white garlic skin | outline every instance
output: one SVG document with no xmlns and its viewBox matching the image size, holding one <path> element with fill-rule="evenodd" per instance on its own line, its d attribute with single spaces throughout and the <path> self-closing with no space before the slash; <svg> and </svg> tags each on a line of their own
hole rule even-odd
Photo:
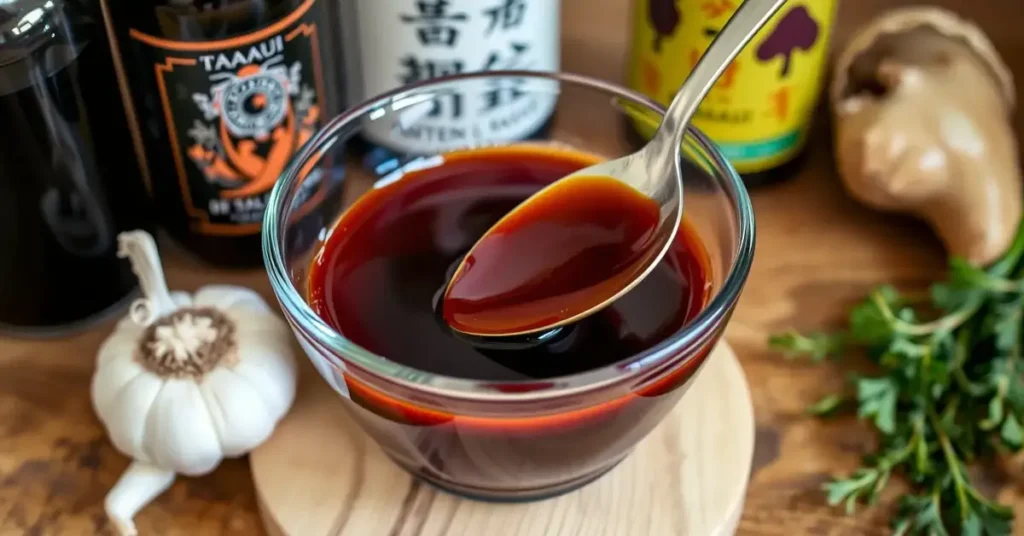
<svg viewBox="0 0 1024 536">
<path fill-rule="evenodd" d="M 183 475 L 202 475 L 214 469 L 223 458 L 241 456 L 268 438 L 277 423 L 286 413 L 294 400 L 297 374 L 289 329 L 258 294 L 246 288 L 230 286 L 206 286 L 192 297 L 182 292 L 171 293 L 172 300 L 180 308 L 212 307 L 234 322 L 236 347 L 211 370 L 199 376 L 162 376 L 141 363 L 137 352 L 140 338 L 147 328 L 129 317 L 122 320 L 99 350 L 92 385 L 92 397 L 94 408 L 117 450 L 138 461 Z"/>
</svg>

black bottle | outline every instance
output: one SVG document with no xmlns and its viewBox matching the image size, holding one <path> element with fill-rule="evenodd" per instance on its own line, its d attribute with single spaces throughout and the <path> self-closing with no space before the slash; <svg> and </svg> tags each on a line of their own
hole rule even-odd
<svg viewBox="0 0 1024 536">
<path fill-rule="evenodd" d="M 133 150 L 127 119 L 98 5 L 77 0 L 18 0 L 0 5 L 0 132 L 4 132 L 0 146 L 0 331 L 37 335 L 59 334 L 81 326 L 126 303 L 138 285 L 127 261 L 117 258 L 117 233 L 134 229 L 151 230 L 149 201 Z"/>
<path fill-rule="evenodd" d="M 251 266 L 261 263 L 260 226 L 270 191 L 296 151 L 336 112 L 339 98 L 335 77 L 332 0 L 104 0 L 124 69 L 120 73 L 129 88 L 143 146 L 143 164 L 151 181 L 160 224 L 178 241 L 205 260 L 220 265 Z"/>
</svg>

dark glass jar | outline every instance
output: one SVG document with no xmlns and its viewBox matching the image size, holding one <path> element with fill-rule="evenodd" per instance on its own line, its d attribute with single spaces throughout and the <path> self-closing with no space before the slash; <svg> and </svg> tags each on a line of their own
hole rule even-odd
<svg viewBox="0 0 1024 536">
<path fill-rule="evenodd" d="M 149 200 L 133 150 L 133 145 L 98 4 L 73 0 L 18 0 L 0 4 L 0 133 L 0 250 L 0 331 L 38 335 L 59 334 L 83 325 L 126 302 L 138 285 L 128 263 L 116 257 L 118 232 L 135 229 L 151 230 Z"/>
<path fill-rule="evenodd" d="M 221 265 L 250 266 L 261 262 L 260 232 L 264 208 L 273 185 L 298 148 L 316 132 L 325 120 L 338 112 L 332 5 L 331 0 L 103 0 L 118 46 L 144 149 L 143 164 L 151 180 L 159 220 L 173 238 L 207 261 Z"/>
</svg>

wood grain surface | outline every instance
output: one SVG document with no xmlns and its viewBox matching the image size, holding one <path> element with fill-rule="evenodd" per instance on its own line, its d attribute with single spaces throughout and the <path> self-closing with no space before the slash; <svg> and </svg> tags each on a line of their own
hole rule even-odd
<svg viewBox="0 0 1024 536">
<path fill-rule="evenodd" d="M 262 516 L 271 536 L 358 536 L 381 534 L 436 536 L 569 536 L 582 533 L 591 536 L 727 536 L 733 533 L 740 516 L 754 449 L 754 412 L 746 379 L 729 345 L 721 343 L 677 407 L 625 460 L 592 484 L 550 500 L 510 504 L 497 504 L 461 499 L 420 483 L 386 457 L 349 416 L 337 394 L 308 366 L 304 368 L 303 385 L 291 414 L 281 423 L 280 431 L 249 456 Z"/>
<path fill-rule="evenodd" d="M 880 534 L 891 500 L 850 518 L 824 504 L 819 486 L 831 473 L 853 468 L 873 439 L 852 418 L 824 422 L 805 417 L 803 407 L 842 383 L 843 372 L 835 366 L 812 367 L 785 361 L 764 348 L 768 333 L 788 328 L 815 329 L 839 325 L 848 307 L 874 285 L 883 282 L 920 287 L 941 272 L 945 259 L 941 246 L 926 227 L 910 219 L 873 213 L 845 196 L 834 173 L 825 111 L 820 114 L 806 167 L 791 180 L 752 192 L 758 225 L 758 242 L 753 271 L 726 336 L 739 356 L 751 386 L 756 413 L 757 441 L 752 478 L 739 533 L 759 535 L 828 534 Z M 109 321 L 76 336 L 50 341 L 28 341 L 0 338 L 0 532 L 1 536 L 113 534 L 102 513 L 102 498 L 128 462 L 112 449 L 89 405 L 88 388 L 96 348 L 111 327 Z M 136 518 L 142 534 L 179 535 L 259 535 L 262 531 L 246 460 L 231 460 L 204 478 L 182 479 Z M 563 0 L 563 66 L 567 70 L 621 82 L 629 34 L 631 0 Z M 942 0 L 937 2 L 973 19 L 988 33 L 1020 82 L 1024 82 L 1024 35 L 1020 0 Z M 247 284 L 271 298 L 263 271 L 227 272 L 203 266 L 164 241 L 169 285 L 187 291 L 213 281 Z M 887 0 L 843 0 L 834 39 L 840 45 L 853 28 L 887 6 L 924 3 Z M 1019 518 L 1024 518 L 1024 496 L 1019 467 L 1009 471 L 985 471 L 986 489 L 1014 505 Z M 1014 123 L 1020 132 L 1024 115 L 1018 112 Z"/>
<path fill-rule="evenodd" d="M 349 416 L 339 396 L 318 376 L 311 365 L 303 367 L 303 387 L 293 409 L 272 438 L 249 455 L 260 510 L 271 536 L 361 536 L 383 534 L 430 536 L 571 536 L 579 534 L 590 536 L 727 536 L 733 533 L 741 514 L 753 451 L 754 423 L 750 394 L 741 368 L 727 343 L 717 347 L 697 379 L 670 415 L 620 464 L 588 486 L 550 500 L 513 504 L 496 504 L 460 499 L 417 481 L 387 458 Z"/>
</svg>

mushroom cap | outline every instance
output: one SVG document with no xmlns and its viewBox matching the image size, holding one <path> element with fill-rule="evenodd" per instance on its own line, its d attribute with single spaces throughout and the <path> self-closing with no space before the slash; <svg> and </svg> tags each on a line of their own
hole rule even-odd
<svg viewBox="0 0 1024 536">
<path fill-rule="evenodd" d="M 1016 92 L 1011 71 L 1003 61 L 990 40 L 978 26 L 949 10 L 932 6 L 914 6 L 889 10 L 865 25 L 854 34 L 836 58 L 834 74 L 830 88 L 831 105 L 835 106 L 843 100 L 851 65 L 862 53 L 870 49 L 881 36 L 905 33 L 921 27 L 929 27 L 946 36 L 962 40 L 987 65 L 1001 88 L 1008 110 L 1012 110 L 1016 105 Z"/>
</svg>

